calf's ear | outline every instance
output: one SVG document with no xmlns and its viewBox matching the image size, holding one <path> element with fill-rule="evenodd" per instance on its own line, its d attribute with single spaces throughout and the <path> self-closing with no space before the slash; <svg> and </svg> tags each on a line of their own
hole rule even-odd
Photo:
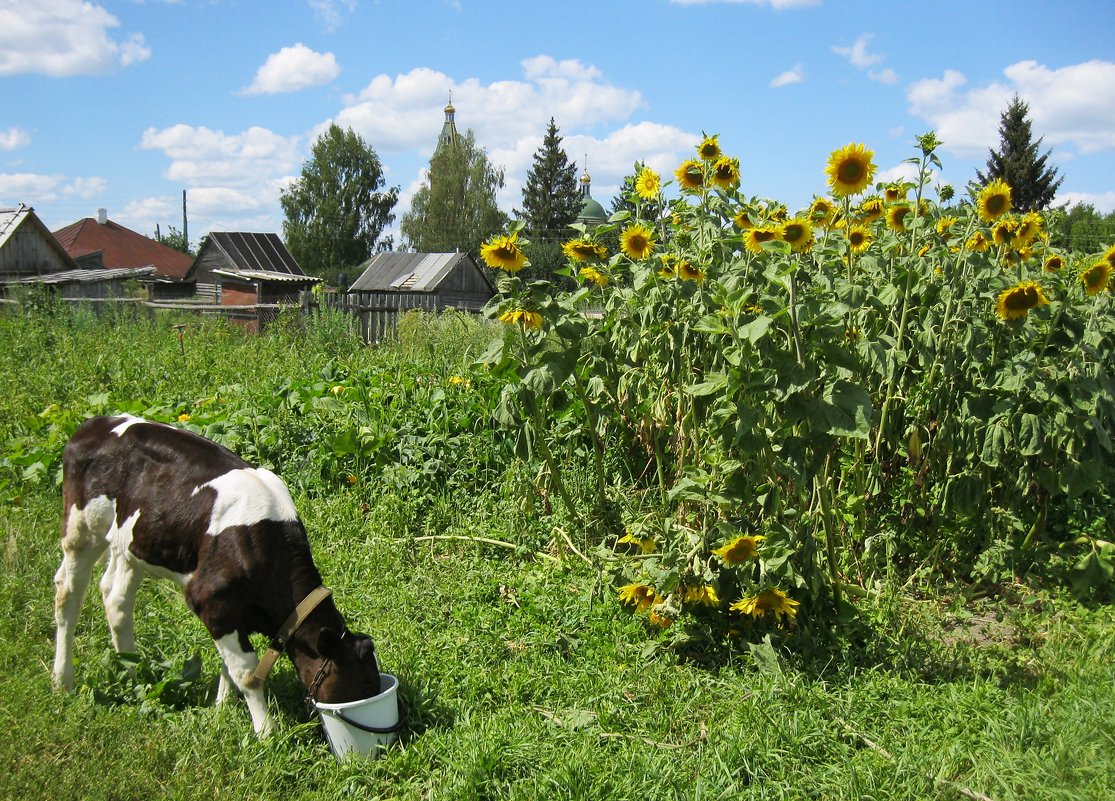
<svg viewBox="0 0 1115 801">
<path fill-rule="evenodd" d="M 344 651 L 342 644 L 342 636 L 340 632 L 330 628 L 324 628 L 318 633 L 317 644 L 317 650 L 320 655 L 335 662 L 343 661 Z"/>
</svg>

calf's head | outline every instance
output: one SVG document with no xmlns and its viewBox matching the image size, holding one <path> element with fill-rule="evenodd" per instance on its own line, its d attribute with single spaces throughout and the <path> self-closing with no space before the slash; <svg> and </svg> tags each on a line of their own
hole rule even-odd
<svg viewBox="0 0 1115 801">
<path fill-rule="evenodd" d="M 325 661 L 320 672 L 320 678 L 315 677 L 316 687 L 311 688 L 311 696 L 317 701 L 335 704 L 365 699 L 380 694 L 380 675 L 373 642 L 367 635 L 347 631 L 341 632 L 331 628 L 323 628 L 317 635 L 317 651 Z"/>
</svg>

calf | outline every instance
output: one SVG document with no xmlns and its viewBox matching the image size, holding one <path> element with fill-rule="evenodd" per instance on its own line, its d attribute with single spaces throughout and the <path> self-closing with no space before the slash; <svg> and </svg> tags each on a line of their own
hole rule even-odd
<svg viewBox="0 0 1115 801">
<path fill-rule="evenodd" d="M 306 533 L 285 485 L 273 472 L 252 466 L 226 448 L 189 432 L 126 415 L 87 420 L 66 444 L 63 457 L 62 562 L 55 577 L 57 638 L 53 675 L 57 687 L 73 688 L 73 634 L 95 564 L 107 550 L 108 561 L 100 586 L 114 647 L 120 652 L 134 649 L 134 596 L 145 575 L 171 579 L 182 585 L 187 605 L 200 618 L 214 640 L 222 661 L 217 701 L 227 700 L 233 684 L 245 697 L 257 735 L 265 735 L 273 729 L 261 683 L 280 652 L 286 651 L 313 700 L 339 704 L 379 693 L 379 672 L 371 639 L 349 631 L 325 588 L 312 558 Z M 261 663 L 248 638 L 255 631 L 270 637 L 271 646 Z"/>
</svg>

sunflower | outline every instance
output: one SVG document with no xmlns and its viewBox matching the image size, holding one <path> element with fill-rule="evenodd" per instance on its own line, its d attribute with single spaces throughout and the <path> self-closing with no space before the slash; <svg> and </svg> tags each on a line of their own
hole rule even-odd
<svg viewBox="0 0 1115 801">
<path fill-rule="evenodd" d="M 672 279 L 677 277 L 677 266 L 679 259 L 674 255 L 669 253 L 665 253 L 660 256 L 661 266 L 657 274 L 662 278 L 667 279 Z"/>
<path fill-rule="evenodd" d="M 562 250 L 565 256 L 577 262 L 598 262 L 607 257 L 607 248 L 601 244 L 588 239 L 579 238 L 565 242 L 562 246 Z"/>
<path fill-rule="evenodd" d="M 677 276 L 685 280 L 690 280 L 699 283 L 703 282 L 705 277 L 704 271 L 694 266 L 689 262 L 685 260 L 679 260 L 676 266 Z"/>
<path fill-rule="evenodd" d="M 885 211 L 885 207 L 883 199 L 876 195 L 865 199 L 859 206 L 859 211 L 862 216 L 862 223 L 869 224 L 883 217 Z"/>
<path fill-rule="evenodd" d="M 699 157 L 703 160 L 710 161 L 720 158 L 722 154 L 718 141 L 718 134 L 711 136 L 706 136 L 697 148 Z"/>
<path fill-rule="evenodd" d="M 781 232 L 781 239 L 789 244 L 793 252 L 808 252 L 812 247 L 814 242 L 813 229 L 811 222 L 805 217 L 797 217 L 784 223 Z"/>
<path fill-rule="evenodd" d="M 980 220 L 985 223 L 990 223 L 1010 211 L 1011 205 L 1011 187 L 999 178 L 990 182 L 979 191 L 976 201 L 977 212 Z"/>
<path fill-rule="evenodd" d="M 669 617 L 652 610 L 648 617 L 649 622 L 663 629 L 671 627 L 673 625 L 674 621 Z"/>
<path fill-rule="evenodd" d="M 900 182 L 891 182 L 884 187 L 884 199 L 886 203 L 894 203 L 905 199 L 907 195 L 907 187 Z"/>
<path fill-rule="evenodd" d="M 691 159 L 682 163 L 675 171 L 675 177 L 681 190 L 687 192 L 700 192 L 704 187 L 704 176 L 703 167 L 699 161 Z"/>
<path fill-rule="evenodd" d="M 579 277 L 600 288 L 606 287 L 610 283 L 610 278 L 607 274 L 602 272 L 591 266 L 581 267 L 578 273 Z"/>
<path fill-rule="evenodd" d="M 683 603 L 696 603 L 711 607 L 719 606 L 720 600 L 715 588 L 710 585 L 701 585 L 699 586 L 689 586 L 684 589 L 683 598 Z"/>
<path fill-rule="evenodd" d="M 714 555 L 718 556 L 728 565 L 737 564 L 747 561 L 755 557 L 758 551 L 758 545 L 766 538 L 760 535 L 753 536 L 740 536 L 735 538 L 721 547 L 712 551 Z"/>
<path fill-rule="evenodd" d="M 637 223 L 630 226 L 623 231 L 620 238 L 622 252 L 630 258 L 637 260 L 645 259 L 653 253 L 655 242 L 652 233 L 646 226 Z"/>
<path fill-rule="evenodd" d="M 631 583 L 617 589 L 621 603 L 634 605 L 637 612 L 642 612 L 654 605 L 657 596 L 653 588 L 645 584 Z"/>
<path fill-rule="evenodd" d="M 872 160 L 874 153 L 861 144 L 852 143 L 831 153 L 826 170 L 829 185 L 834 196 L 845 197 L 859 194 L 867 187 L 874 175 L 876 167 Z"/>
<path fill-rule="evenodd" d="M 767 203 L 764 213 L 765 218 L 769 221 L 776 222 L 783 222 L 789 218 L 788 210 L 785 205 L 777 202 L 772 201 Z"/>
<path fill-rule="evenodd" d="M 897 233 L 906 232 L 905 222 L 905 218 L 911 211 L 911 207 L 906 204 L 898 204 L 890 206 L 887 210 L 886 217 L 887 226 Z"/>
<path fill-rule="evenodd" d="M 1041 215 L 1036 212 L 1032 211 L 1022 216 L 1017 223 L 1017 229 L 1015 233 L 1016 240 L 1022 248 L 1029 245 L 1036 240 L 1044 239 L 1044 223 Z"/>
<path fill-rule="evenodd" d="M 755 225 L 747 209 L 743 209 L 736 214 L 733 218 L 733 223 L 738 229 L 745 230 Z"/>
<path fill-rule="evenodd" d="M 746 597 L 731 605 L 729 609 L 757 618 L 761 617 L 768 612 L 772 613 L 780 620 L 785 616 L 796 618 L 797 608 L 801 603 L 790 598 L 781 589 L 771 588 L 752 596 Z"/>
<path fill-rule="evenodd" d="M 992 228 L 992 240 L 996 245 L 1009 247 L 1016 245 L 1016 235 L 1018 228 L 1018 224 L 1016 220 L 1009 218 L 1002 218 L 995 223 Z"/>
<path fill-rule="evenodd" d="M 1039 285 L 1031 281 L 1024 281 L 1000 293 L 995 306 L 995 313 L 1004 320 L 1012 320 L 1026 317 L 1029 310 L 1048 304 L 1048 299 Z"/>
<path fill-rule="evenodd" d="M 1104 253 L 1101 258 L 1113 267 L 1115 267 L 1115 245 L 1108 248 Z"/>
<path fill-rule="evenodd" d="M 767 242 L 775 241 L 779 240 L 781 233 L 781 226 L 775 225 L 766 225 L 764 226 L 757 226 L 748 230 L 745 240 L 745 246 L 748 251 L 758 254 L 763 252 L 762 245 Z"/>
<path fill-rule="evenodd" d="M 721 156 L 713 163 L 710 179 L 710 183 L 722 189 L 732 189 L 738 186 L 740 182 L 739 160 L 726 156 Z"/>
<path fill-rule="evenodd" d="M 517 243 L 517 233 L 509 235 L 496 236 L 481 246 L 480 253 L 482 258 L 489 267 L 503 270 L 509 273 L 515 273 L 528 266 L 529 262 Z"/>
<path fill-rule="evenodd" d="M 1088 295 L 1095 295 L 1107 288 L 1113 268 L 1111 263 L 1106 260 L 1098 262 L 1080 273 L 1080 279 L 1085 290 Z"/>
<path fill-rule="evenodd" d="M 658 196 L 661 189 L 661 180 L 658 173 L 644 166 L 639 172 L 636 178 L 634 186 L 636 195 L 644 200 L 655 200 Z"/>
<path fill-rule="evenodd" d="M 969 238 L 966 244 L 967 249 L 973 252 L 986 252 L 990 247 L 990 242 L 982 231 L 976 230 Z"/>
<path fill-rule="evenodd" d="M 500 315 L 499 320 L 509 324 L 517 324 L 526 329 L 539 329 L 542 327 L 543 319 L 539 313 L 532 311 L 521 309 L 514 309 L 506 312 Z"/>
<path fill-rule="evenodd" d="M 1046 257 L 1043 263 L 1043 271 L 1050 273 L 1058 272 L 1064 267 L 1065 261 L 1063 255 L 1056 253 L 1049 253 Z"/>
<path fill-rule="evenodd" d="M 952 228 L 958 221 L 956 217 L 946 215 L 939 218 L 935 226 L 937 234 L 943 238 L 947 238 Z"/>
<path fill-rule="evenodd" d="M 649 554 L 655 552 L 657 546 L 654 538 L 650 537 L 636 537 L 629 533 L 618 539 L 619 543 L 638 545 L 643 554 Z"/>
<path fill-rule="evenodd" d="M 830 226 L 833 222 L 836 216 L 836 209 L 833 203 L 829 199 L 820 197 L 816 197 L 812 203 L 809 210 L 809 216 L 814 225 L 824 228 Z"/>
<path fill-rule="evenodd" d="M 870 246 L 873 240 L 872 231 L 861 225 L 853 225 L 847 229 L 848 242 L 852 252 L 857 255 L 866 251 Z"/>
</svg>

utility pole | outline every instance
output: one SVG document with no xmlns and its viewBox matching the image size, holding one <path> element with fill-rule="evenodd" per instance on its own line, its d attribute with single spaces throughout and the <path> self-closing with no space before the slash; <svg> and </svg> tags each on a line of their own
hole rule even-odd
<svg viewBox="0 0 1115 801">
<path fill-rule="evenodd" d="M 183 252 L 189 253 L 188 241 L 187 212 L 187 206 L 186 191 L 185 188 L 182 192 L 183 238 Z"/>
</svg>

